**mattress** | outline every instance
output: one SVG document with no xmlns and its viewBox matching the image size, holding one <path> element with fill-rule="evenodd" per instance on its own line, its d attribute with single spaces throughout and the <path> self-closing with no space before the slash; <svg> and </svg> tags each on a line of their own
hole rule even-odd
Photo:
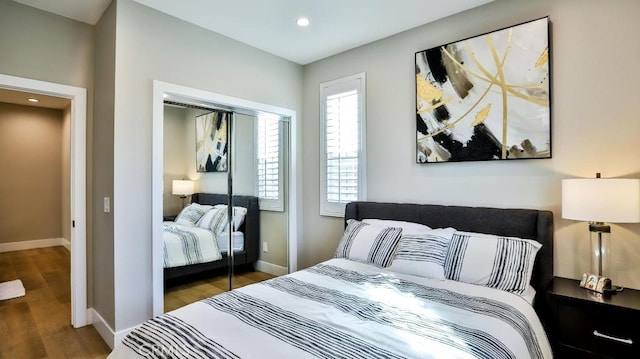
<svg viewBox="0 0 640 359">
<path fill-rule="evenodd" d="M 115 348 L 108 358 L 187 358 L 202 357 L 225 358 L 454 358 L 553 358 L 549 343 L 538 317 L 531 305 L 520 296 L 497 289 L 446 280 L 442 281 L 391 272 L 374 266 L 345 259 L 333 259 L 301 271 L 260 283 L 247 286 L 200 301 L 147 321 L 132 331 Z"/>
<path fill-rule="evenodd" d="M 233 232 L 232 237 L 233 248 L 234 252 L 243 251 L 244 249 L 244 241 L 245 243 L 244 233 L 240 232 Z M 227 253 L 228 251 L 229 244 L 228 232 L 224 232 L 219 235 L 216 238 L 217 245 L 221 253 Z"/>
</svg>

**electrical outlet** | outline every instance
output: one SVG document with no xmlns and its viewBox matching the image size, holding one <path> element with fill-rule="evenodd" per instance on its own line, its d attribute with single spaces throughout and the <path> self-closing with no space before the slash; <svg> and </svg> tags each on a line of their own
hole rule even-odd
<svg viewBox="0 0 640 359">
<path fill-rule="evenodd" d="M 263 247 L 263 252 L 266 252 L 264 253 L 268 252 L 268 244 L 267 242 L 263 242 L 262 249 Z"/>
</svg>

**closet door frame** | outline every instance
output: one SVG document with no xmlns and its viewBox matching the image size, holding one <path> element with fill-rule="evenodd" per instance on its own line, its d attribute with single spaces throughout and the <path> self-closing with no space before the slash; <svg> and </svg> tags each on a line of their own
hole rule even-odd
<svg viewBox="0 0 640 359">
<path fill-rule="evenodd" d="M 297 270 L 298 238 L 298 224 L 300 219 L 298 215 L 300 195 L 297 181 L 301 176 L 299 163 L 297 130 L 298 124 L 295 110 L 280 107 L 225 95 L 155 80 L 153 84 L 153 114 L 152 137 L 152 178 L 151 182 L 152 198 L 152 296 L 153 317 L 164 313 L 164 289 L 162 224 L 163 206 L 163 170 L 164 96 L 172 96 L 185 98 L 212 106 L 219 105 L 234 109 L 274 113 L 290 120 L 290 139 L 288 151 L 290 159 L 288 177 L 289 188 L 288 203 L 289 212 L 288 223 L 288 268 L 290 273 Z"/>
</svg>

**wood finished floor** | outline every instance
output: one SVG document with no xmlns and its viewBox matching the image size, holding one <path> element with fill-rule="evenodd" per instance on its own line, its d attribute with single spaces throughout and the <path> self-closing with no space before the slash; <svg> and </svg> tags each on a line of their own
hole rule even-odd
<svg viewBox="0 0 640 359">
<path fill-rule="evenodd" d="M 105 358 L 111 351 L 92 325 L 75 330 L 70 324 L 71 313 L 70 302 L 70 252 L 63 247 L 59 246 L 19 251 L 0 253 L 0 282 L 21 279 L 27 294 L 23 297 L 0 301 L 0 359 L 61 358 Z M 170 287 L 165 292 L 165 311 L 176 309 L 185 305 L 223 292 L 228 289 L 228 273 L 213 277 L 195 280 L 187 283 Z M 234 289 L 275 277 L 267 273 L 246 271 L 234 274 Z"/>
<path fill-rule="evenodd" d="M 59 358 L 105 358 L 111 350 L 91 325 L 75 330 L 70 324 L 71 313 L 70 304 L 70 252 L 62 246 L 19 251 L 0 253 L 0 282 L 19 279 L 23 282 L 26 292 L 24 297 L 0 301 L 0 359 Z"/>
<path fill-rule="evenodd" d="M 193 302 L 218 294 L 222 293 L 228 290 L 228 274 L 222 274 L 211 278 L 207 278 L 190 281 L 184 284 L 169 287 L 165 288 L 164 302 L 165 308 L 165 312 L 173 310 Z M 274 278 L 271 274 L 257 271 L 253 272 L 249 271 L 245 271 L 235 273 L 233 279 L 233 288 L 235 289 L 247 285 Z"/>
</svg>

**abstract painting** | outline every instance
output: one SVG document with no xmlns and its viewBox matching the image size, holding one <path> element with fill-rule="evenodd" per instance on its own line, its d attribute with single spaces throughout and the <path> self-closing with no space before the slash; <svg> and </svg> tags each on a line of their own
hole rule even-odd
<svg viewBox="0 0 640 359">
<path fill-rule="evenodd" d="M 415 53 L 417 129 L 417 163 L 476 161 L 536 158 L 551 158 L 550 84 L 548 17 L 540 19 Z"/>
<path fill-rule="evenodd" d="M 227 172 L 227 131 L 228 119 L 229 113 L 216 111 L 195 117 L 196 138 L 196 166 L 197 172 Z"/>
</svg>

